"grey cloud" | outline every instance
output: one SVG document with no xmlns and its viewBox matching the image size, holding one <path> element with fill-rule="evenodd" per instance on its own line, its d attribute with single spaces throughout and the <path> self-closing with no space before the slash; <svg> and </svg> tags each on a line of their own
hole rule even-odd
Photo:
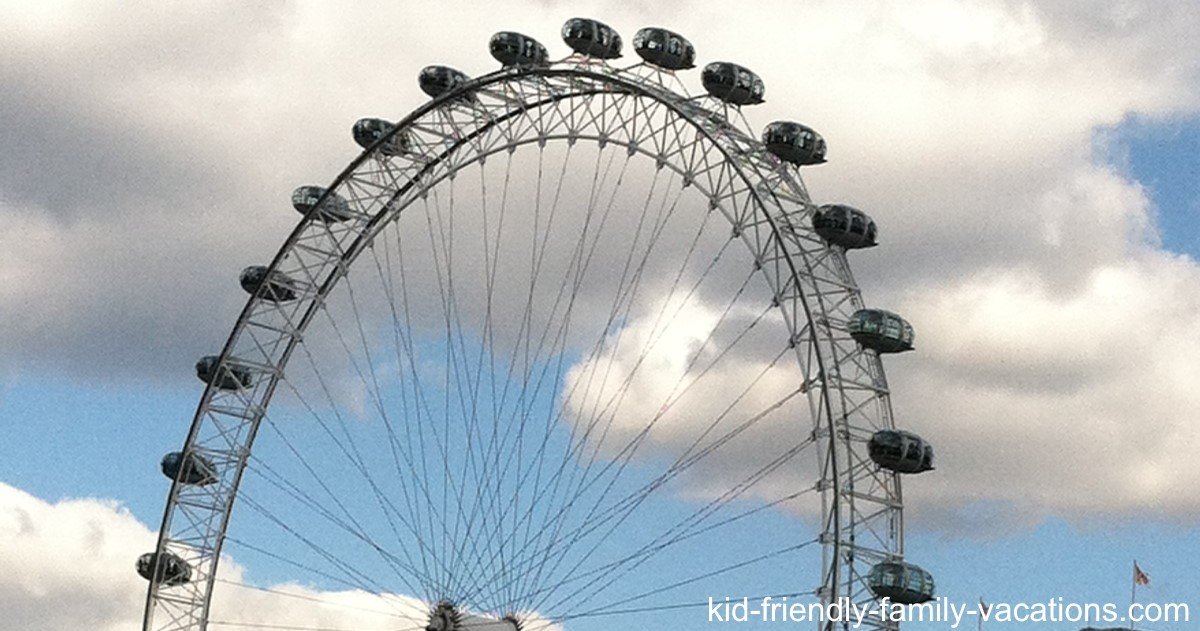
<svg viewBox="0 0 1200 631">
<path fill-rule="evenodd" d="M 1044 291 L 1048 312 L 1088 293 L 1098 269 L 1130 269 L 1146 284 L 1191 278 L 1186 260 L 1174 271 L 1140 262 L 1154 259 L 1152 213 L 1136 184 L 1093 162 L 1091 134 L 1134 111 L 1150 117 L 1195 111 L 1197 56 L 1191 43 L 1199 12 L 1185 6 L 1112 4 L 1112 10 L 1018 3 L 982 4 L 957 17 L 980 33 L 951 29 L 934 20 L 904 21 L 907 4 L 867 3 L 848 13 L 842 3 L 775 3 L 731 14 L 726 4 L 705 4 L 685 10 L 599 5 L 585 9 L 626 32 L 644 22 L 667 25 L 694 38 L 703 59 L 727 58 L 749 64 L 768 81 L 768 104 L 748 113 L 755 126 L 777 118 L 795 118 L 817 126 L 831 142 L 833 163 L 804 172 L 817 200 L 860 204 L 881 222 L 883 246 L 851 256 L 868 302 L 908 312 L 918 327 L 918 358 L 894 363 L 901 422 L 931 435 L 947 455 L 944 470 L 913 485 L 914 510 L 956 524 L 977 523 L 945 506 L 965 507 L 983 481 L 1005 480 L 987 496 L 1017 506 L 1023 520 L 1050 510 L 1076 514 L 1161 502 L 1178 516 L 1194 508 L 1171 495 L 1192 473 L 1182 468 L 1139 497 L 1133 492 L 1089 505 L 1038 495 L 1038 471 L 1060 471 L 1078 496 L 1094 492 L 1095 465 L 1076 471 L 1057 470 L 1065 446 L 1050 441 L 1063 413 L 1080 431 L 1103 431 L 1155 417 L 1154 432 L 1195 443 L 1174 412 L 1189 400 L 1185 390 L 1165 388 L 1172 363 L 1134 348 L 1119 357 L 1056 347 L 1054 355 L 991 357 L 955 334 L 955 315 L 938 312 L 939 298 L 1024 273 Z M 555 35 L 561 17 L 518 5 L 500 20 L 479 6 L 405 5 L 362 7 L 354 15 L 275 4 L 262 11 L 216 6 L 201 15 L 156 14 L 127 16 L 115 7 L 95 8 L 83 30 L 19 31 L 4 40 L 20 66 L 6 66 L 0 143 L 13 148 L 0 158 L 0 206 L 9 232 L 0 233 L 0 312 L 4 363 L 99 377 L 184 376 L 195 357 L 218 346 L 243 299 L 234 278 L 240 266 L 266 260 L 296 220 L 285 199 L 293 185 L 332 178 L 354 154 L 347 127 L 360 115 L 399 116 L 423 99 L 411 77 L 425 63 L 445 62 L 475 73 L 492 66 L 483 44 L 492 31 L 511 27 L 536 35 L 559 56 L 566 51 Z M 1165 406 L 1153 415 L 1135 405 L 1116 406 L 1100 421 L 1087 398 L 1108 388 L 1132 401 L 1156 392 Z M 987 403 L 996 398 L 1038 422 L 1012 431 Z M 1161 377 L 1154 389 L 1113 378 L 1124 366 Z M 1117 312 L 1104 301 L 1084 302 L 1100 320 Z M 1181 344 L 1178 331 L 1155 339 L 1163 348 Z M 1002 333 L 1006 323 L 988 320 L 976 332 Z M 943 406 L 936 404 L 950 382 L 958 394 Z M 1030 471 L 1008 476 L 1013 461 L 1025 462 Z M 1137 448 L 1151 454 L 1161 443 L 1140 441 Z M 1154 297 L 1174 305 L 1186 304 L 1178 296 Z M 1121 329 L 1098 327 L 1097 335 L 1118 335 Z M 1035 438 L 1009 443 L 1016 430 Z"/>
</svg>

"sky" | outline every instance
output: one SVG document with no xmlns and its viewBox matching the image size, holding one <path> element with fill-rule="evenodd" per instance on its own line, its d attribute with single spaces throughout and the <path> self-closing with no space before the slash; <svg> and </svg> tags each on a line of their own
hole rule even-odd
<svg viewBox="0 0 1200 631">
<path fill-rule="evenodd" d="M 422 66 L 444 62 L 476 75 L 494 68 L 485 45 L 492 32 L 506 28 L 535 35 L 560 57 L 559 24 L 575 14 L 601 18 L 627 36 L 644 25 L 665 25 L 692 38 L 700 60 L 729 59 L 752 68 L 767 81 L 767 103 L 745 112 L 752 125 L 796 118 L 820 130 L 830 143 L 830 163 L 802 172 L 816 201 L 846 201 L 869 211 L 881 226 L 881 246 L 850 258 L 868 301 L 903 313 L 917 329 L 917 352 L 886 360 L 898 420 L 936 443 L 939 469 L 905 486 L 908 554 L 937 575 L 941 593 L 954 599 L 1127 601 L 1133 559 L 1153 577 L 1138 599 L 1190 602 L 1194 621 L 1166 628 L 1200 628 L 1200 587 L 1191 562 L 1200 556 L 1197 394 L 1200 311 L 1200 52 L 1192 45 L 1200 8 L 1184 2 L 852 2 L 763 3 L 513 2 L 497 13 L 491 3 L 202 2 L 176 6 L 98 2 L 0 3 L 0 437 L 0 599 L 15 629 L 132 628 L 140 621 L 144 584 L 132 571 L 133 557 L 151 547 L 167 489 L 157 460 L 181 442 L 201 391 L 191 365 L 223 341 L 244 300 L 235 272 L 272 254 L 298 219 L 285 201 L 296 184 L 329 182 L 355 155 L 349 124 L 365 115 L 399 118 L 425 100 L 414 79 Z M 234 598 L 229 610 L 273 611 L 271 602 L 253 594 Z"/>
</svg>

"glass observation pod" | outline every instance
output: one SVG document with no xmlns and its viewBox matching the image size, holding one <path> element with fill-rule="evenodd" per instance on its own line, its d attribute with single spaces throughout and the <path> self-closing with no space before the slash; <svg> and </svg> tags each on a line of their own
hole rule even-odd
<svg viewBox="0 0 1200 631">
<path fill-rule="evenodd" d="M 326 193 L 326 189 L 319 186 L 305 185 L 297 188 L 292 193 L 291 200 L 294 209 L 303 215 L 308 215 Z M 331 193 L 322 205 L 321 211 L 317 214 L 317 218 L 327 223 L 345 221 L 352 216 L 349 204 L 345 199 L 335 193 Z M 356 126 L 356 141 L 358 131 Z"/>
<path fill-rule="evenodd" d="M 695 50 L 693 45 L 684 37 L 672 31 L 661 28 L 650 27 L 638 30 L 633 40 L 633 46 L 636 53 L 646 62 L 652 65 L 669 70 L 689 69 L 695 67 Z"/>
<path fill-rule="evenodd" d="M 469 77 L 464 73 L 448 66 L 434 65 L 423 68 L 419 74 L 418 79 L 420 88 L 428 95 L 435 98 L 457 89 L 470 81 Z M 456 100 L 471 100 L 475 97 L 471 94 L 463 94 Z"/>
<path fill-rule="evenodd" d="M 877 245 L 877 228 L 875 223 L 865 212 L 846 205 L 834 204 L 820 206 L 812 215 L 812 225 L 816 233 L 828 243 L 848 249 L 869 248 Z"/>
<path fill-rule="evenodd" d="M 933 600 L 935 592 L 934 580 L 931 574 L 918 566 L 903 562 L 889 561 L 879 563 L 873 566 L 867 577 L 868 586 L 877 598 L 889 598 L 892 602 L 902 604 L 919 604 Z"/>
<path fill-rule="evenodd" d="M 827 147 L 824 138 L 810 127 L 792 121 L 777 121 L 768 125 L 764 130 L 762 137 L 763 142 L 768 151 L 784 161 L 799 166 L 813 165 L 825 163 Z"/>
<path fill-rule="evenodd" d="M 212 461 L 198 454 L 191 453 L 185 457 L 182 452 L 168 452 L 162 459 L 161 464 L 162 473 L 169 479 L 174 480 L 178 479 L 183 484 L 202 486 L 217 482 L 216 469 Z"/>
<path fill-rule="evenodd" d="M 234 390 L 251 387 L 254 382 L 252 374 L 244 368 L 227 362 L 222 375 L 213 385 L 221 390 Z M 196 374 L 199 379 L 206 384 L 212 382 L 217 371 L 218 356 L 211 355 L 202 357 L 195 365 Z"/>
<path fill-rule="evenodd" d="M 601 59 L 615 59 L 621 57 L 622 45 L 622 40 L 619 34 L 609 26 L 596 20 L 583 18 L 573 18 L 564 23 L 561 31 L 564 42 L 578 54 Z"/>
<path fill-rule="evenodd" d="M 546 47 L 531 37 L 515 32 L 502 31 L 493 35 L 489 43 L 489 50 L 492 56 L 505 67 L 520 66 L 535 66 L 540 67 L 549 65 L 549 56 Z"/>
<path fill-rule="evenodd" d="M 868 443 L 868 452 L 871 460 L 883 468 L 900 473 L 915 474 L 933 470 L 933 447 L 916 434 L 899 430 L 880 430 L 873 434 Z"/>
<path fill-rule="evenodd" d="M 359 120 L 353 125 L 352 134 L 356 143 L 364 149 L 368 149 L 375 145 L 379 140 L 392 133 L 396 126 L 388 121 L 376 118 L 364 118 Z M 391 136 L 389 140 L 380 147 L 381 153 L 388 156 L 394 156 L 406 153 L 411 145 L 411 139 L 406 132 L 401 132 Z M 309 206 L 315 205 L 315 200 Z"/>
<path fill-rule="evenodd" d="M 703 68 L 701 79 L 705 90 L 713 97 L 734 105 L 750 105 L 764 103 L 765 85 L 759 76 L 746 68 L 730 62 L 713 62 Z"/>
<path fill-rule="evenodd" d="M 137 560 L 136 566 L 138 574 L 147 580 L 166 586 L 182 585 L 190 581 L 191 575 L 191 569 L 185 561 L 176 555 L 168 552 L 160 553 L 152 552 L 141 555 Z"/>
<path fill-rule="evenodd" d="M 297 297 L 294 280 L 279 271 L 270 272 L 266 266 L 249 266 L 242 271 L 239 277 L 240 286 L 250 295 L 259 295 L 259 289 L 265 283 L 266 287 L 261 291 L 261 298 L 273 302 L 285 302 L 293 300 Z"/>
<path fill-rule="evenodd" d="M 881 353 L 898 353 L 912 350 L 915 334 L 912 326 L 899 315 L 880 309 L 863 309 L 853 313 L 847 323 L 847 329 L 853 339 L 865 348 Z"/>
</svg>

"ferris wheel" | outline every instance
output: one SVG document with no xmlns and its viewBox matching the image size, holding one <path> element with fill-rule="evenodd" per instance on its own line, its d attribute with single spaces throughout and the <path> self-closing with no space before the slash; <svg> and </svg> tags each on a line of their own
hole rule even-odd
<svg viewBox="0 0 1200 631">
<path fill-rule="evenodd" d="M 590 629 L 630 623 L 683 627 L 706 619 L 705 606 L 765 598 L 794 603 L 918 603 L 933 598 L 932 575 L 905 560 L 901 476 L 932 470 L 933 449 L 916 434 L 896 429 L 880 355 L 913 349 L 913 328 L 895 313 L 865 307 L 845 254 L 876 245 L 876 225 L 850 205 L 812 203 L 798 169 L 825 162 L 826 141 L 809 126 L 781 120 L 753 133 L 741 109 L 764 101 L 764 81 L 743 66 L 715 61 L 701 70 L 704 94 L 690 95 L 678 74 L 695 66 L 695 49 L 682 35 L 660 28 L 642 28 L 631 42 L 641 62 L 621 66 L 622 38 L 601 21 L 575 18 L 561 32 L 572 54 L 556 62 L 533 37 L 497 32 L 489 46 L 501 69 L 475 78 L 443 65 L 424 68 L 418 84 L 432 99 L 398 121 L 365 118 L 352 125 L 352 138 L 363 150 L 329 186 L 301 185 L 290 200 L 302 217 L 269 264 L 245 268 L 239 282 L 250 296 L 223 348 L 195 364 L 205 390 L 183 447 L 161 460 L 171 486 L 156 550 L 138 558 L 137 570 L 149 583 L 144 630 L 215 629 Z M 231 604 L 246 591 L 321 613 L 304 621 Z M 872 628 L 897 628 L 875 617 Z"/>
</svg>

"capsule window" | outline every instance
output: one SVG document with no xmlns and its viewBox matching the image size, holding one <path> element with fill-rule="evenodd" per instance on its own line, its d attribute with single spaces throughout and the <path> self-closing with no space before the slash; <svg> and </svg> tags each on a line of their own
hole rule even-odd
<svg viewBox="0 0 1200 631">
<path fill-rule="evenodd" d="M 850 227 L 850 231 L 856 234 L 864 234 L 866 231 L 865 219 L 860 215 L 855 214 L 851 216 Z"/>
<path fill-rule="evenodd" d="M 863 315 L 862 324 L 862 328 L 864 332 L 873 333 L 878 333 L 884 328 L 884 317 L 882 313 L 875 311 L 868 311 Z"/>
<path fill-rule="evenodd" d="M 829 211 L 829 225 L 834 228 L 840 231 L 844 231 L 848 228 L 847 214 L 842 208 L 834 208 Z"/>
<path fill-rule="evenodd" d="M 854 230 L 856 216 L 851 212 L 843 210 L 843 211 L 840 215 L 840 219 L 839 226 L 841 230 L 849 232 Z"/>
<path fill-rule="evenodd" d="M 293 192 L 292 203 L 298 206 L 306 206 L 310 207 L 316 204 L 319 199 L 319 195 L 309 187 L 300 187 Z"/>
</svg>

